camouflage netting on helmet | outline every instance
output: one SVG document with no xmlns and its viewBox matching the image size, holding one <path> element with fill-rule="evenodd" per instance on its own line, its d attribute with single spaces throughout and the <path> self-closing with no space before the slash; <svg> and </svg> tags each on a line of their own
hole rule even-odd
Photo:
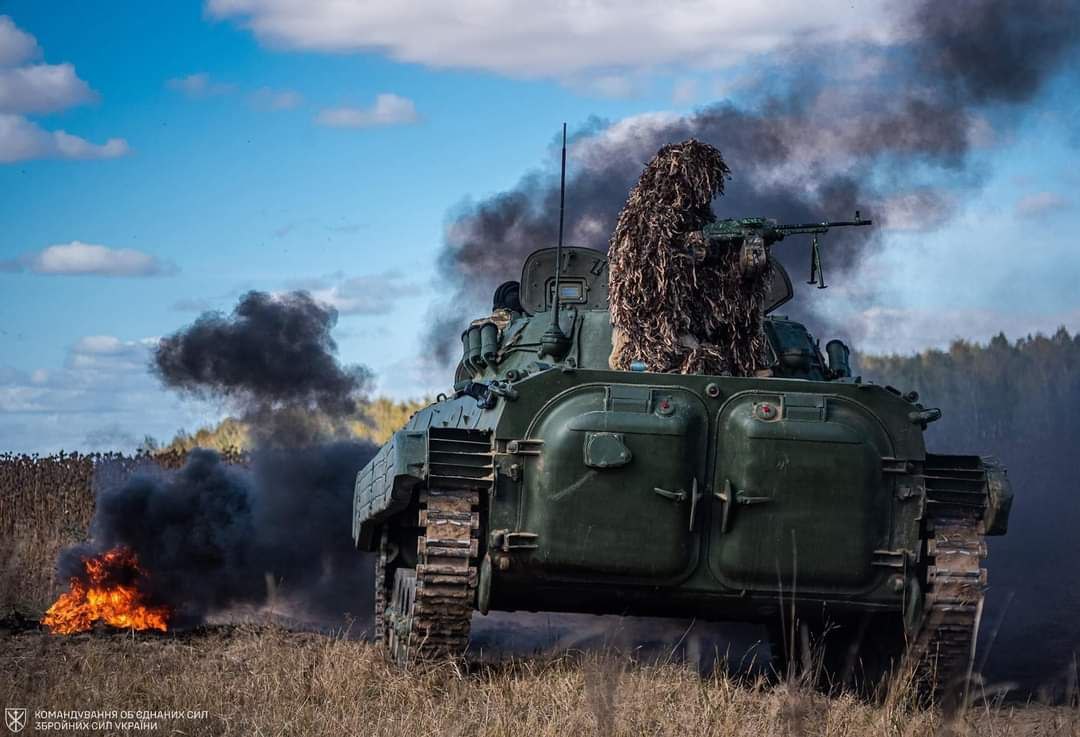
<svg viewBox="0 0 1080 737">
<path fill-rule="evenodd" d="M 769 268 L 745 277 L 740 268 L 740 243 L 707 245 L 699 230 L 715 219 L 710 201 L 722 193 L 729 170 L 717 148 L 693 139 L 663 147 L 647 165 L 622 210 L 611 239 L 609 252 L 611 321 L 614 327 L 610 367 L 627 371 L 633 362 L 643 362 L 647 371 L 747 376 L 766 366 L 766 344 L 762 329 L 763 306 L 771 275 Z"/>
</svg>

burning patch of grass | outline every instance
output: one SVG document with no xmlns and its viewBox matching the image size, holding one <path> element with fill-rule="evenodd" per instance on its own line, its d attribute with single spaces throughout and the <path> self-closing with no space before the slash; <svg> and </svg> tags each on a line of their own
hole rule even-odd
<svg viewBox="0 0 1080 737">
<path fill-rule="evenodd" d="M 53 633 L 68 634 L 88 630 L 99 620 L 111 626 L 136 630 L 154 629 L 166 632 L 170 611 L 167 607 L 146 604 L 140 584 L 145 575 L 133 553 L 125 548 L 115 548 L 95 557 L 84 560 L 82 575 L 71 578 L 69 590 L 60 596 L 47 611 L 42 621 Z"/>
</svg>

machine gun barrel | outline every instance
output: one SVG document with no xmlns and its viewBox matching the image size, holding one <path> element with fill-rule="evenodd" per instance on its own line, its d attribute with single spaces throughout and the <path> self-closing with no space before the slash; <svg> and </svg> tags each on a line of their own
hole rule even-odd
<svg viewBox="0 0 1080 737">
<path fill-rule="evenodd" d="M 701 258 L 709 249 L 709 244 L 724 244 L 728 247 L 738 243 L 740 266 L 744 275 L 759 273 L 765 267 L 768 258 L 767 247 L 782 240 L 788 235 L 811 234 L 810 275 L 808 283 L 817 284 L 819 288 L 825 288 L 819 244 L 819 236 L 836 227 L 855 227 L 872 225 L 872 221 L 861 217 L 860 212 L 856 210 L 854 219 L 850 220 L 781 225 L 770 219 L 762 218 L 751 218 L 719 220 L 708 224 L 701 230 L 706 245 L 704 249 L 697 246 Z"/>
<path fill-rule="evenodd" d="M 855 227 L 872 225 L 872 220 L 861 218 L 857 211 L 855 220 L 835 221 L 824 221 L 819 223 L 789 224 L 772 226 L 768 229 L 780 234 L 778 240 L 787 235 L 802 234 L 823 234 L 836 227 Z"/>
</svg>

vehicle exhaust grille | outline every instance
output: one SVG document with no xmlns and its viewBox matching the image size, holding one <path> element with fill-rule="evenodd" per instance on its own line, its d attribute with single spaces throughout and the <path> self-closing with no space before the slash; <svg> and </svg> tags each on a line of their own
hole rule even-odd
<svg viewBox="0 0 1080 737">
<path fill-rule="evenodd" d="M 923 472 L 929 516 L 938 519 L 945 517 L 982 517 L 987 505 L 986 472 L 983 461 L 979 456 L 926 454 Z"/>
<path fill-rule="evenodd" d="M 428 439 L 428 480 L 430 488 L 489 489 L 494 481 L 494 455 L 490 432 L 455 428 L 430 428 Z"/>
</svg>

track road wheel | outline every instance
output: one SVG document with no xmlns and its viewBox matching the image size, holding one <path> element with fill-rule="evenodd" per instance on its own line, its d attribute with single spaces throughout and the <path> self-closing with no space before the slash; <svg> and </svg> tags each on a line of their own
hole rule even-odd
<svg viewBox="0 0 1080 737">
<path fill-rule="evenodd" d="M 984 519 L 988 498 L 988 475 L 998 467 L 994 461 L 975 457 L 927 454 L 923 474 L 926 485 L 926 503 L 923 532 L 925 564 L 917 594 L 907 615 L 911 658 L 916 681 L 924 695 L 932 694 L 945 709 L 964 703 L 968 695 L 987 579 L 983 561 L 987 554 Z"/>
<path fill-rule="evenodd" d="M 388 565 L 389 553 L 388 531 L 384 528 L 381 533 L 379 548 L 376 555 L 374 577 L 374 613 L 372 637 L 375 643 L 385 644 L 388 633 L 386 627 L 386 609 L 391 590 L 391 583 L 388 579 L 389 575 Z"/>
<path fill-rule="evenodd" d="M 386 633 L 386 643 L 387 651 L 392 660 L 402 665 L 408 664 L 413 620 L 415 609 L 416 587 L 416 573 L 414 569 L 396 569 L 388 619 L 389 623 Z"/>
<path fill-rule="evenodd" d="M 916 679 L 941 699 L 963 698 L 972 676 L 975 648 L 982 611 L 987 573 L 981 562 L 986 553 L 982 522 L 970 515 L 933 519 L 933 529 L 928 541 L 928 552 L 934 563 L 927 568 L 925 606 L 918 631 L 914 639 L 913 654 L 917 660 Z"/>
<path fill-rule="evenodd" d="M 382 531 L 375 561 L 374 582 L 374 611 L 372 637 L 375 643 L 386 644 L 388 635 L 387 624 L 387 617 L 394 584 L 395 573 L 397 569 L 408 564 L 403 558 L 399 541 L 400 535 L 393 532 L 386 526 Z"/>
<path fill-rule="evenodd" d="M 479 515 L 476 511 L 480 493 L 472 490 L 434 490 L 421 491 L 419 519 L 420 534 L 417 544 L 417 568 L 400 567 L 395 570 L 385 617 L 384 631 L 388 654 L 394 661 L 403 666 L 420 659 L 461 656 L 467 647 L 477 581 L 476 561 L 478 550 Z"/>
</svg>

